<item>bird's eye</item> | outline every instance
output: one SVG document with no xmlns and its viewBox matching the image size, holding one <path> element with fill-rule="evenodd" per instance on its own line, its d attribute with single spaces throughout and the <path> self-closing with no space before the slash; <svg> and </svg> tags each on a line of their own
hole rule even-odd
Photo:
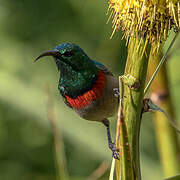
<svg viewBox="0 0 180 180">
<path fill-rule="evenodd" d="M 63 55 L 66 57 L 72 57 L 74 54 L 74 52 L 72 51 L 66 51 Z"/>
</svg>

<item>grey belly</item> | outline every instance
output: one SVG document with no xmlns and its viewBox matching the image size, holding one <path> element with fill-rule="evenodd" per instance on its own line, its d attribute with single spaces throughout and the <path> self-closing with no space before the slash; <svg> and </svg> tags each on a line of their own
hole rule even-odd
<svg viewBox="0 0 180 180">
<path fill-rule="evenodd" d="M 113 89 L 118 87 L 118 81 L 112 76 L 107 76 L 107 81 L 106 86 L 102 95 L 100 98 L 92 102 L 91 104 L 80 110 L 75 110 L 82 118 L 93 121 L 101 121 L 105 118 L 111 117 L 117 111 L 118 105 L 118 99 L 119 98 L 115 97 Z"/>
</svg>

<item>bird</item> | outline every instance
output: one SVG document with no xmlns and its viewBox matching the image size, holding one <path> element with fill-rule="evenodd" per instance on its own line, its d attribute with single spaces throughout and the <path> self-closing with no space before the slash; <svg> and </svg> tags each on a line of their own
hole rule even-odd
<svg viewBox="0 0 180 180">
<path fill-rule="evenodd" d="M 62 97 L 64 102 L 68 107 L 72 109 L 82 118 L 86 120 L 102 122 L 107 128 L 108 146 L 112 152 L 112 156 L 116 159 L 121 158 L 116 147 L 115 142 L 112 142 L 110 130 L 110 123 L 108 118 L 114 115 L 117 110 L 118 106 L 118 99 L 116 95 L 118 87 L 118 80 L 113 76 L 112 72 L 107 69 L 104 65 L 97 61 L 91 59 L 84 51 L 84 50 L 77 45 L 73 43 L 64 43 L 55 47 L 55 49 L 53 50 L 46 51 L 39 55 L 34 61 L 36 62 L 41 58 L 47 56 L 52 56 L 56 64 L 58 71 L 60 71 L 60 76 L 58 84 L 58 89 Z"/>
</svg>

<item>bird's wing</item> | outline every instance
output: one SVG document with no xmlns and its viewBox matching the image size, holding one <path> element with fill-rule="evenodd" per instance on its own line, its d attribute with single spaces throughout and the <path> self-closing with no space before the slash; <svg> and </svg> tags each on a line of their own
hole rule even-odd
<svg viewBox="0 0 180 180">
<path fill-rule="evenodd" d="M 113 74 L 107 69 L 109 68 L 107 68 L 102 64 L 94 60 L 93 61 L 97 67 L 98 69 L 102 70 L 105 74 L 113 76 Z"/>
</svg>

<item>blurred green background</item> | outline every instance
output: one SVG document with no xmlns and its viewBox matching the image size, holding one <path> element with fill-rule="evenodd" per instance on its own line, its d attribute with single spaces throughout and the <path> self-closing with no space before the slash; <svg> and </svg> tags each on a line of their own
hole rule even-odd
<svg viewBox="0 0 180 180">
<path fill-rule="evenodd" d="M 109 2 L 102 0 L 56 0 L 52 1 L 42 0 L 37 1 L 21 0 L 12 1 L 8 0 L 0 0 L 0 109 L 0 179 L 3 180 L 49 180 L 57 179 L 56 164 L 56 159 L 54 151 L 54 146 L 53 133 L 50 122 L 48 118 L 48 106 L 47 97 L 52 101 L 56 129 L 64 144 L 64 159 L 66 160 L 67 170 L 70 180 L 81 179 L 86 179 L 105 159 L 110 166 L 111 158 L 111 153 L 107 145 L 106 130 L 101 123 L 94 123 L 80 119 L 73 111 L 64 105 L 57 89 L 57 85 L 59 77 L 55 64 L 48 56 L 34 65 L 33 61 L 41 52 L 53 49 L 56 45 L 66 42 L 73 42 L 81 46 L 90 57 L 103 63 L 113 71 L 116 76 L 123 73 L 124 64 L 126 57 L 126 51 L 125 42 L 121 40 L 121 33 L 116 33 L 110 41 L 110 36 L 112 31 L 111 22 L 107 23 L 108 17 L 106 14 Z M 154 179 L 162 179 L 163 175 L 161 169 L 154 136 L 154 132 L 150 113 L 146 113 L 143 117 L 141 132 L 141 166 L 143 179 L 149 180 Z M 178 122 L 180 118 L 180 102 L 180 82 L 179 69 L 180 63 L 179 59 L 180 55 L 178 51 L 180 40 L 178 40 L 173 50 L 171 61 L 169 61 L 169 71 L 171 82 L 171 89 Z M 111 128 L 115 130 L 115 116 L 112 120 Z M 107 179 L 109 171 L 108 169 L 101 179 Z M 47 93 L 47 85 L 51 91 Z M 60 152 L 62 149 L 62 144 L 60 144 Z"/>
</svg>

